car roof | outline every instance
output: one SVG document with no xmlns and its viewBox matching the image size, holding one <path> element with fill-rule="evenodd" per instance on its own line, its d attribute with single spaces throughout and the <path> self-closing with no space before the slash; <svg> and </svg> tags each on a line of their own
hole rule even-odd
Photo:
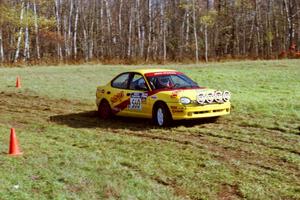
<svg viewBox="0 0 300 200">
<path fill-rule="evenodd" d="M 176 72 L 176 70 L 164 69 L 135 69 L 137 70 L 132 70 L 132 72 L 134 72 L 144 74 L 149 73 L 164 72 Z"/>
</svg>

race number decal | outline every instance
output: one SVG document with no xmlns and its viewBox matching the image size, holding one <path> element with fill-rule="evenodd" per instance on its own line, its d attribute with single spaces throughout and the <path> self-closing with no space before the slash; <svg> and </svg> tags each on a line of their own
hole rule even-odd
<svg viewBox="0 0 300 200">
<path fill-rule="evenodd" d="M 128 105 L 128 109 L 137 110 L 142 110 L 142 102 L 145 97 L 144 97 L 143 93 L 132 93 L 130 99 L 130 104 Z"/>
</svg>

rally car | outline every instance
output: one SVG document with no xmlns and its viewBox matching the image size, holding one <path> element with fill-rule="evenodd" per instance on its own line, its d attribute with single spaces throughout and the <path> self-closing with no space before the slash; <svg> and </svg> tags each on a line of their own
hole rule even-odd
<svg viewBox="0 0 300 200">
<path fill-rule="evenodd" d="M 202 118 L 215 118 L 230 113 L 230 92 L 226 91 L 219 91 L 200 86 L 195 82 L 181 72 L 173 70 L 153 69 L 146 69 L 142 70 L 135 70 L 119 74 L 106 85 L 97 87 L 96 94 L 96 102 L 100 118 L 107 119 L 114 115 L 130 117 L 152 118 L 154 123 L 159 126 L 168 126 L 174 120 L 178 120 Z"/>
</svg>

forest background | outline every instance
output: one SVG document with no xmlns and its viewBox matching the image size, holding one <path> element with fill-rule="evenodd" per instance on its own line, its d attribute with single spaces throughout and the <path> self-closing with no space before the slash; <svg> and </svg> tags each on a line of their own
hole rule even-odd
<svg viewBox="0 0 300 200">
<path fill-rule="evenodd" d="M 289 57 L 294 58 L 300 57 L 299 49 L 300 43 L 300 1 L 296 0 L 50 0 L 0 0 L 0 65 L 11 63 L 43 63 L 80 62 L 93 61 L 130 64 L 137 63 L 196 62 L 203 61 L 229 59 L 272 59 Z"/>
</svg>

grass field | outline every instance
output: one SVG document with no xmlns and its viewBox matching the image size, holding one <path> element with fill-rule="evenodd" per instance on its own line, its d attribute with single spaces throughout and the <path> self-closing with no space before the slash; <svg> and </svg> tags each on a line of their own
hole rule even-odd
<svg viewBox="0 0 300 200">
<path fill-rule="evenodd" d="M 280 61 L 255 61 L 216 63 L 195 65 L 171 65 L 162 67 L 177 69 L 187 74 L 201 85 L 219 89 L 229 89 L 233 94 L 232 100 L 233 110 L 230 116 L 223 117 L 215 123 L 208 123 L 204 121 L 180 122 L 168 129 L 158 129 L 145 120 L 117 118 L 109 121 L 102 121 L 95 116 L 95 89 L 97 85 L 106 83 L 118 73 L 136 67 L 130 66 L 87 65 L 55 67 L 0 68 L 0 199 L 296 199 L 300 199 L 300 60 L 282 60 Z M 19 157 L 7 157 L 10 127 L 15 127 L 24 156 Z M 17 74 L 22 78 L 22 89 L 17 90 L 14 86 Z M 144 69 L 150 66 L 139 66 Z"/>
</svg>

